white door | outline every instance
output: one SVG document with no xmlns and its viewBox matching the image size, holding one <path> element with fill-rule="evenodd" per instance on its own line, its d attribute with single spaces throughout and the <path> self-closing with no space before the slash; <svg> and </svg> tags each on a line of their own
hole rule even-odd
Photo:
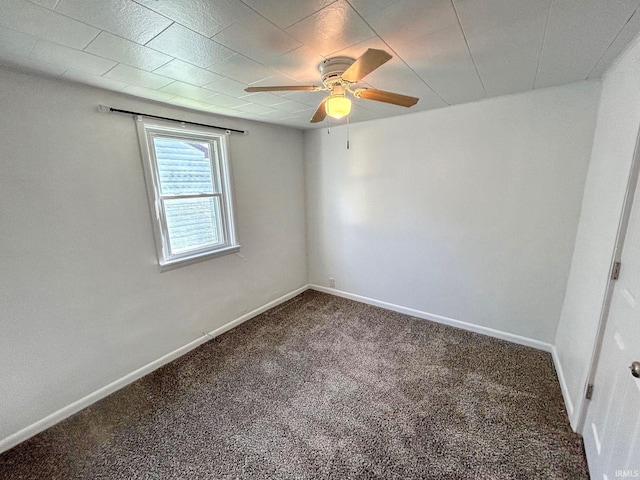
<svg viewBox="0 0 640 480">
<path fill-rule="evenodd" d="M 640 478 L 640 379 L 633 376 L 630 367 L 634 361 L 640 362 L 640 185 L 638 185 L 630 216 L 622 253 L 622 265 L 619 278 L 615 285 L 595 377 L 593 395 L 589 405 L 582 433 L 592 479 Z"/>
</svg>

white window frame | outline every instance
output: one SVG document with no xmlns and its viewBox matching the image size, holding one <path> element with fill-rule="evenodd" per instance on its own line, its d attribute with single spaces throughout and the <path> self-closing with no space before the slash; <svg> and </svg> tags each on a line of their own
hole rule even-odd
<svg viewBox="0 0 640 480">
<path fill-rule="evenodd" d="M 240 248 L 237 238 L 234 218 L 233 185 L 229 157 L 228 134 L 216 132 L 207 128 L 161 121 L 138 116 L 136 120 L 146 186 L 151 216 L 158 262 L 162 271 L 224 255 L 238 252 Z M 220 222 L 224 239 L 222 243 L 182 252 L 172 252 L 171 249 L 164 205 L 164 198 L 179 198 L 184 196 L 175 196 L 162 195 L 155 149 L 153 139 L 157 137 L 171 137 L 182 140 L 208 143 L 210 147 L 211 167 L 213 177 L 219 176 L 220 192 L 184 195 L 185 198 L 219 197 L 222 215 Z"/>
</svg>

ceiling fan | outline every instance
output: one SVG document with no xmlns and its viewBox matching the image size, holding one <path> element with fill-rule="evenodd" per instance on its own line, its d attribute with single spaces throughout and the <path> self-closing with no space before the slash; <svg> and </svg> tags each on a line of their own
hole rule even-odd
<svg viewBox="0 0 640 480">
<path fill-rule="evenodd" d="M 330 91 L 329 95 L 323 99 L 315 113 L 311 119 L 311 123 L 321 122 L 328 115 L 334 118 L 339 119 L 349 114 L 351 107 L 351 101 L 346 95 L 346 91 L 358 98 L 362 98 L 406 107 L 410 107 L 416 104 L 419 98 L 399 94 L 371 88 L 353 88 L 353 84 L 357 83 L 367 75 L 391 59 L 391 55 L 383 50 L 370 48 L 357 59 L 342 56 L 329 58 L 323 61 L 318 67 L 323 85 L 246 87 L 246 92 L 293 91 Z"/>
</svg>

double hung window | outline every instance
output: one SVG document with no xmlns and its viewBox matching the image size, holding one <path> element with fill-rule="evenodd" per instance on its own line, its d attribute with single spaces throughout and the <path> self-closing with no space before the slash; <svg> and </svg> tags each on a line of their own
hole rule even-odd
<svg viewBox="0 0 640 480">
<path fill-rule="evenodd" d="M 233 214 L 232 189 L 228 156 L 228 135 L 202 128 L 182 128 L 175 125 L 148 121 L 141 116 L 138 120 L 138 131 L 152 216 L 159 265 L 163 269 L 219 255 L 238 251 Z"/>
</svg>

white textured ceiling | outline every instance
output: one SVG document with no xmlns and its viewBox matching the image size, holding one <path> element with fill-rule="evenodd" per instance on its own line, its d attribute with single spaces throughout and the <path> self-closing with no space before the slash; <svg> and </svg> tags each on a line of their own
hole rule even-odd
<svg viewBox="0 0 640 480">
<path fill-rule="evenodd" d="M 245 86 L 320 84 L 317 66 L 324 58 L 340 55 L 357 57 L 368 48 L 386 49 L 394 58 L 365 78 L 365 85 L 421 98 L 418 104 L 409 109 L 362 99 L 355 100 L 350 122 L 355 122 L 472 101 L 490 97 L 599 77 L 640 30 L 639 0 L 14 0 L 0 0 L 0 63 L 16 69 L 72 80 L 116 91 L 204 111 L 309 129 L 309 121 L 324 92 L 245 93 Z"/>
</svg>

